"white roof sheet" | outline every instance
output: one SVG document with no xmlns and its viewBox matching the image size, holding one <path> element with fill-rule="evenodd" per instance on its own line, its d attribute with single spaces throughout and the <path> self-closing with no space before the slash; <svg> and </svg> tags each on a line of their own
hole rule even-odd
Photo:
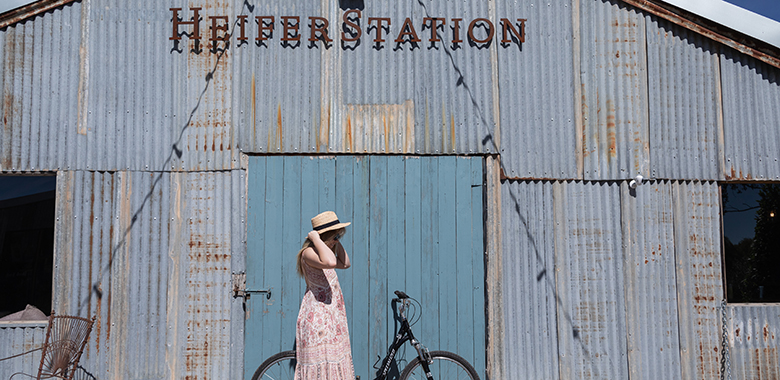
<svg viewBox="0 0 780 380">
<path fill-rule="evenodd" d="M 721 0 L 662 0 L 664 2 L 700 16 L 756 39 L 772 45 L 776 47 L 780 47 L 780 22 L 778 22 L 740 7 Z"/>
</svg>

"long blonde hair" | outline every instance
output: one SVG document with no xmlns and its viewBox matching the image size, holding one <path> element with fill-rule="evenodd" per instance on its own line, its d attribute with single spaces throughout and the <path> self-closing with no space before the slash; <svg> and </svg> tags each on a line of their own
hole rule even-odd
<svg viewBox="0 0 780 380">
<path fill-rule="evenodd" d="M 333 250 L 337 241 L 335 238 L 343 236 L 346 232 L 346 228 L 342 228 L 334 230 L 328 231 L 321 234 L 320 237 L 325 244 L 332 250 Z M 296 267 L 298 275 L 302 277 L 304 276 L 302 265 L 302 255 L 305 249 L 313 246 L 313 244 L 309 238 L 307 237 L 297 255 L 296 262 L 297 263 Z"/>
</svg>

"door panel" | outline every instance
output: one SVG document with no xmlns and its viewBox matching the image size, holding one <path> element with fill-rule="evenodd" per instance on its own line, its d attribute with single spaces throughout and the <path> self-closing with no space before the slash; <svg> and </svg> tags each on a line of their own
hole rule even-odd
<svg viewBox="0 0 780 380">
<path fill-rule="evenodd" d="M 338 156 L 334 157 L 264 156 L 249 158 L 247 289 L 271 289 L 271 298 L 256 293 L 247 303 L 245 373 L 248 379 L 264 359 L 281 350 L 294 349 L 296 317 L 306 285 L 295 271 L 295 256 L 311 226 L 310 218 L 321 211 L 334 210 L 342 221 L 353 222 L 342 242 L 350 256 L 352 268 L 337 271 L 345 297 L 356 375 L 372 380 L 377 374 L 373 366 L 379 356 L 384 357 L 397 325 L 390 302 L 394 290 L 404 290 L 422 304 L 422 318 L 413 327 L 417 338 L 431 350 L 450 350 L 467 358 L 484 378 L 485 346 L 484 256 L 482 222 L 483 167 L 481 157 Z M 399 373 L 416 352 L 408 345 L 397 356 Z"/>
</svg>

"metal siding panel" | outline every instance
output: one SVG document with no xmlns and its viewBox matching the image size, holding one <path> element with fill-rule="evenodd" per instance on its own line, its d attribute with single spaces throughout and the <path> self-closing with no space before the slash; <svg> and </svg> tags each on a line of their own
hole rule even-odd
<svg viewBox="0 0 780 380">
<path fill-rule="evenodd" d="M 731 373 L 734 379 L 775 379 L 780 378 L 780 305 L 731 305 L 727 306 L 728 314 L 728 335 L 730 347 L 730 355 Z"/>
<path fill-rule="evenodd" d="M 170 378 L 189 371 L 202 371 L 210 376 L 233 371 L 231 357 L 240 354 L 230 348 L 235 326 L 231 326 L 231 313 L 242 306 L 229 298 L 232 255 L 241 255 L 242 249 L 231 250 L 233 236 L 243 236 L 241 172 L 175 174 L 156 172 L 129 172 L 111 173 L 75 171 L 63 171 L 58 174 L 57 227 L 55 234 L 55 266 L 54 309 L 61 314 L 97 316 L 96 323 L 81 362 L 83 367 L 98 377 L 119 376 L 125 378 Z"/>
<path fill-rule="evenodd" d="M 503 254 L 502 299 L 504 308 L 503 321 L 505 332 L 503 339 L 506 359 L 501 369 L 503 373 L 526 379 L 559 379 L 559 354 L 556 313 L 558 297 L 556 290 L 555 249 L 555 220 L 551 216 L 554 211 L 552 182 L 503 182 L 501 186 L 502 217 L 501 221 Z"/>
<path fill-rule="evenodd" d="M 319 41 L 312 47 L 307 43 L 296 49 L 282 47 L 277 37 L 261 47 L 246 43 L 237 48 L 234 70 L 235 115 L 245 151 L 274 153 L 285 152 L 459 153 L 495 152 L 495 146 L 485 137 L 493 135 L 497 118 L 492 99 L 493 75 L 491 50 L 462 45 L 454 49 L 441 43 L 429 50 L 426 30 L 422 30 L 420 20 L 429 15 L 443 17 L 462 17 L 467 21 L 477 17 L 492 17 L 487 3 L 401 3 L 381 4 L 363 13 L 361 19 L 363 34 L 360 48 L 341 47 L 340 28 L 331 27 L 332 45 L 325 49 Z M 303 24 L 311 16 L 326 16 L 332 25 L 340 25 L 343 10 L 331 1 L 286 5 L 282 8 L 258 5 L 251 14 L 300 15 Z M 391 17 L 394 22 L 386 36 L 387 42 L 379 49 L 373 49 L 373 33 L 368 33 L 367 17 Z M 424 40 L 412 52 L 408 43 L 396 47 L 392 42 L 407 15 L 413 20 L 417 33 Z M 461 25 L 462 38 L 466 33 L 466 25 Z M 257 49 L 265 50 L 268 54 L 256 54 Z"/>
<path fill-rule="evenodd" d="M 582 91 L 584 178 L 596 180 L 629 178 L 639 174 L 649 178 L 649 147 L 645 21 L 641 14 L 635 10 L 609 0 L 582 1 L 580 38 Z"/>
<path fill-rule="evenodd" d="M 33 324 L 26 322 L 22 324 L 16 323 L 10 324 L 4 322 L 0 327 L 0 339 L 3 343 L 0 347 L 0 358 L 8 358 L 12 356 L 21 354 L 39 348 L 43 343 L 45 339 L 47 322 L 39 323 L 35 327 Z M 0 375 L 3 378 L 8 378 L 15 373 L 19 372 L 33 376 L 37 376 L 41 355 L 41 351 L 33 351 L 33 352 L 11 359 L 0 361 Z M 20 378 L 25 376 L 17 375 Z"/>
<path fill-rule="evenodd" d="M 725 160 L 724 175 L 725 179 L 752 180 L 780 180 L 780 163 L 777 156 L 780 151 L 780 134 L 775 121 L 780 118 L 780 69 L 769 66 L 754 59 L 724 48 L 721 57 L 721 65 L 723 89 L 723 104 Z"/>
<path fill-rule="evenodd" d="M 677 282 L 677 287 L 682 375 L 682 379 L 715 378 L 719 376 L 719 314 L 717 309 L 719 301 L 725 296 L 722 288 L 720 196 L 717 182 L 679 182 L 672 185 L 672 191 L 675 220 L 675 239 Z"/>
<path fill-rule="evenodd" d="M 231 197 L 231 172 L 204 173 L 187 173 L 187 182 L 184 190 L 190 219 L 184 231 L 187 249 L 183 250 L 186 271 L 187 287 L 184 297 L 185 324 L 188 330 L 184 342 L 184 376 L 191 378 L 214 378 L 230 372 L 230 332 L 231 302 L 230 298 L 231 282 L 231 254 L 230 238 L 233 228 L 228 217 L 220 212 L 219 203 Z"/>
<path fill-rule="evenodd" d="M 670 182 L 655 182 L 645 183 L 633 191 L 624 180 L 621 184 L 621 202 L 623 246 L 625 258 L 624 270 L 627 325 L 627 340 L 629 375 L 630 379 L 677 379 L 681 377 L 680 350 L 675 269 L 674 222 Z"/>
<path fill-rule="evenodd" d="M 515 23 L 517 18 L 529 19 L 526 30 L 526 42 L 520 46 L 513 44 L 506 48 L 499 48 L 498 63 L 499 98 L 501 114 L 501 148 L 502 162 L 507 176 L 529 178 L 579 178 L 577 164 L 579 152 L 576 147 L 576 128 L 574 87 L 572 6 L 571 2 L 557 1 L 540 3 L 497 1 L 497 15 L 501 18 L 507 17 Z M 497 39 L 501 31 L 500 23 L 497 19 Z"/>
<path fill-rule="evenodd" d="M 223 210 L 231 222 L 231 259 L 232 275 L 246 273 L 247 244 L 247 198 L 247 175 L 245 170 L 233 170 L 230 174 L 230 197 L 225 197 L 226 205 Z M 230 368 L 229 377 L 233 379 L 242 377 L 244 372 L 244 360 L 245 342 L 244 335 L 246 314 L 244 300 L 240 298 L 233 298 L 231 302 L 231 310 L 230 319 L 231 323 L 230 334 Z"/>
<path fill-rule="evenodd" d="M 326 150 L 328 130 L 320 130 L 321 95 L 320 84 L 322 67 L 321 62 L 322 49 L 319 44 L 314 48 L 310 48 L 307 41 L 308 17 L 322 15 L 320 2 L 298 2 L 264 3 L 251 6 L 245 1 L 235 9 L 250 16 L 274 16 L 275 27 L 272 39 L 264 41 L 260 47 L 253 37 L 245 44 L 237 45 L 234 52 L 236 65 L 234 69 L 232 85 L 236 94 L 234 108 L 242 110 L 236 125 L 241 128 L 242 147 L 244 151 L 275 153 L 283 152 L 298 153 Z M 299 16 L 301 40 L 295 47 L 283 47 L 281 40 L 281 16 Z M 323 136 L 325 141 L 320 150 L 320 143 L 316 136 Z M 335 26 L 335 17 L 329 17 L 331 24 Z M 255 30 L 253 21 L 248 30 Z M 337 28 L 331 27 L 331 32 Z"/>
<path fill-rule="evenodd" d="M 619 199 L 619 189 L 616 183 L 565 182 L 553 184 L 554 215 L 558 218 L 555 225 L 556 241 L 555 248 L 556 286 L 559 298 L 557 313 L 561 379 L 619 379 L 628 377 L 628 365 L 626 355 L 626 324 L 624 293 L 623 263 L 620 246 L 621 238 Z"/>
<path fill-rule="evenodd" d="M 719 138 L 721 109 L 717 45 L 700 35 L 666 21 L 650 16 L 646 16 L 647 31 L 649 99 L 651 112 L 649 121 L 650 131 L 651 177 L 657 178 L 715 180 L 721 178 L 720 164 L 722 160 L 721 142 Z"/>
</svg>

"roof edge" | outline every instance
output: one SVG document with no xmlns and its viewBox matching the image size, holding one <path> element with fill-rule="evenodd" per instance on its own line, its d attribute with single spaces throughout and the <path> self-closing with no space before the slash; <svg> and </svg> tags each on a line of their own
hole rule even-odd
<svg viewBox="0 0 780 380">
<path fill-rule="evenodd" d="M 780 48 L 754 37 L 733 29 L 711 20 L 660 0 L 620 0 L 624 3 L 702 35 L 731 48 L 780 69 Z"/>
<path fill-rule="evenodd" d="M 77 0 L 40 0 L 11 10 L 4 13 L 0 14 L 0 29 L 4 29 L 9 26 L 35 16 L 46 12 L 52 9 L 66 5 L 76 1 Z"/>
</svg>

